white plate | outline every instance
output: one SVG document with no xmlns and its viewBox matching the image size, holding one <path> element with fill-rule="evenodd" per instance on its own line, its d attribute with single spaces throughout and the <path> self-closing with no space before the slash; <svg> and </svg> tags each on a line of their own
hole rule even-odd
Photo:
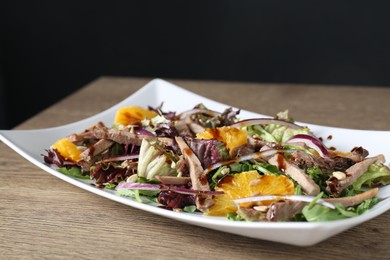
<svg viewBox="0 0 390 260">
<path fill-rule="evenodd" d="M 157 106 L 164 102 L 163 109 L 167 111 L 175 111 L 179 112 L 187 110 L 201 102 L 211 109 L 221 111 L 228 106 L 190 92 L 161 79 L 155 79 L 121 102 L 107 110 L 89 118 L 73 123 L 58 127 L 32 130 L 0 130 L 0 139 L 11 148 L 31 162 L 49 173 L 65 181 L 96 194 L 121 203 L 162 216 L 195 225 L 254 238 L 301 246 L 307 246 L 315 244 L 337 234 L 380 215 L 390 209 L 390 198 L 383 200 L 367 213 L 357 217 L 344 220 L 317 223 L 293 222 L 273 223 L 255 222 L 235 222 L 219 217 L 207 217 L 199 214 L 174 212 L 156 207 L 151 205 L 143 204 L 127 198 L 118 196 L 113 192 L 91 186 L 89 181 L 84 181 L 64 175 L 44 164 L 42 154 L 57 140 L 72 133 L 79 132 L 99 121 L 103 121 L 107 125 L 111 125 L 118 108 L 128 105 Z M 324 138 L 327 145 L 336 147 L 340 150 L 349 150 L 359 144 L 369 151 L 371 155 L 384 154 L 386 158 L 390 158 L 390 150 L 387 146 L 390 142 L 390 131 L 367 131 L 336 128 L 300 123 L 309 126 L 315 134 Z M 240 119 L 265 116 L 242 110 L 239 115 Z M 380 190 L 380 197 L 390 197 L 390 186 Z M 331 141 L 326 141 L 326 137 L 330 135 L 334 136 Z"/>
</svg>

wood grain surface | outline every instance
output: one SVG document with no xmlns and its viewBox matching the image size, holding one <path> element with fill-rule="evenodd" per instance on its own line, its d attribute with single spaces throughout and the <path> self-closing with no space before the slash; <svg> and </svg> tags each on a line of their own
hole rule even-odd
<svg viewBox="0 0 390 260">
<path fill-rule="evenodd" d="M 132 208 L 96 195 L 67 183 L 38 168 L 9 148 L 4 143 L 0 143 L 0 259 L 343 259 L 347 258 L 362 259 L 384 259 L 390 256 L 390 211 L 376 218 L 310 247 L 299 247 L 267 241 L 248 238 L 185 224 Z M 164 79 L 191 91 L 223 103 L 262 114 L 272 115 L 287 108 L 295 119 L 302 122 L 338 127 L 379 130 L 390 130 L 390 88 L 369 87 L 272 84 Z M 146 78 L 100 77 L 78 91 L 19 125 L 16 129 L 31 129 L 58 126 L 88 117 L 108 108 L 130 95 L 152 79 Z"/>
</svg>

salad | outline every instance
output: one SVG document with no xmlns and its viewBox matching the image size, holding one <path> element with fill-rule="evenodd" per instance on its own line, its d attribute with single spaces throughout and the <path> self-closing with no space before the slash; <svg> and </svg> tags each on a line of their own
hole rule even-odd
<svg viewBox="0 0 390 260">
<path fill-rule="evenodd" d="M 73 133 L 55 142 L 43 156 L 45 163 L 54 167 L 61 173 L 78 178 L 87 179 L 100 188 L 114 190 L 118 195 L 129 197 L 143 203 L 150 203 L 169 210 L 188 212 L 198 212 L 207 216 L 222 216 L 234 221 L 261 221 L 265 222 L 292 221 L 329 221 L 359 216 L 379 202 L 378 187 L 390 184 L 390 170 L 382 154 L 371 156 L 365 148 L 358 145 L 350 151 L 339 151 L 334 148 L 325 146 L 321 137 L 316 136 L 308 127 L 296 124 L 286 110 L 268 118 L 239 119 L 240 110 L 231 107 L 221 111 L 212 111 L 202 103 L 184 112 L 163 111 L 163 103 L 158 107 L 148 107 L 130 106 L 119 108 L 111 125 L 107 126 L 100 121 L 79 133 Z"/>
</svg>

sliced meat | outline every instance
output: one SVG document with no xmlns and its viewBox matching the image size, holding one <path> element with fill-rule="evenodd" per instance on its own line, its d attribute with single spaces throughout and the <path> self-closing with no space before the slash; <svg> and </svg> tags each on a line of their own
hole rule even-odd
<svg viewBox="0 0 390 260">
<path fill-rule="evenodd" d="M 178 177 L 187 177 L 189 176 L 189 172 L 187 164 L 185 159 L 181 156 L 176 164 L 176 169 L 178 173 Z"/>
<path fill-rule="evenodd" d="M 337 178 L 334 176 L 330 177 L 326 182 L 327 187 L 326 188 L 327 192 L 328 192 L 336 197 L 339 196 L 342 191 L 357 180 L 361 175 L 365 173 L 370 165 L 378 161 L 384 163 L 385 159 L 383 155 L 379 155 L 374 157 L 364 159 L 363 161 L 357 163 L 350 167 L 344 172 L 345 174 L 345 178 Z"/>
<path fill-rule="evenodd" d="M 81 153 L 81 155 L 80 155 L 83 160 L 88 161 L 93 157 L 103 152 L 113 145 L 114 142 L 109 140 L 103 139 L 100 140 Z"/>
<path fill-rule="evenodd" d="M 193 189 L 203 191 L 209 191 L 210 189 L 208 182 L 207 177 L 204 173 L 204 170 L 199 160 L 194 153 L 189 147 L 182 137 L 174 137 L 184 157 L 189 168 L 191 181 L 192 183 Z M 206 210 L 214 204 L 213 197 L 210 195 L 197 195 L 195 200 L 197 208 L 202 211 Z"/>
<path fill-rule="evenodd" d="M 204 132 L 205 130 L 205 128 L 199 124 L 198 124 L 191 119 L 191 115 L 189 115 L 185 117 L 184 121 L 192 132 L 195 134 Z"/>
<path fill-rule="evenodd" d="M 67 137 L 68 140 L 75 143 L 76 142 L 82 141 L 89 138 L 93 137 L 93 130 L 97 128 L 105 128 L 105 126 L 103 122 L 99 122 L 91 126 L 83 131 L 79 133 L 75 133 L 68 136 Z"/>
<path fill-rule="evenodd" d="M 193 135 L 193 134 L 188 126 L 184 121 L 185 120 L 179 120 L 175 122 L 175 127 L 177 130 L 180 136 L 188 136 L 192 137 Z"/>
<path fill-rule="evenodd" d="M 353 165 L 354 161 L 350 158 L 337 156 L 324 158 L 325 157 L 319 157 L 310 155 L 303 151 L 297 150 L 292 153 L 291 159 L 298 167 L 303 169 L 307 168 L 311 168 L 316 166 L 319 167 L 324 174 L 328 174 L 337 171 L 343 171 L 347 169 Z"/>
<path fill-rule="evenodd" d="M 300 213 L 307 203 L 307 202 L 298 201 L 286 200 L 287 201 L 283 201 L 275 202 L 270 205 L 266 216 L 267 220 L 275 222 L 292 220 L 295 215 L 299 213 Z"/>
<path fill-rule="evenodd" d="M 255 151 L 252 147 L 246 144 L 247 145 L 241 145 L 243 146 L 236 147 L 230 150 L 229 153 L 230 157 L 234 158 L 235 157 L 243 156 L 251 154 L 253 154 Z"/>
<path fill-rule="evenodd" d="M 304 171 L 285 158 L 282 154 L 277 154 L 270 158 L 268 162 L 276 167 L 287 175 L 288 175 L 298 183 L 302 188 L 304 192 L 308 195 L 314 196 L 318 194 L 320 191 L 320 187 L 312 180 L 310 176 L 305 173 Z"/>
<path fill-rule="evenodd" d="M 198 124 L 195 123 L 191 123 L 188 125 L 192 132 L 195 134 L 201 133 L 205 131 L 205 128 Z"/>
<path fill-rule="evenodd" d="M 365 149 L 362 147 L 356 147 L 352 149 L 350 154 L 345 157 L 347 157 L 354 161 L 355 163 L 364 160 L 369 154 L 369 152 Z"/>
<path fill-rule="evenodd" d="M 357 195 L 353 196 L 337 198 L 325 198 L 324 200 L 333 204 L 337 203 L 341 203 L 344 207 L 348 207 L 357 205 L 361 203 L 365 200 L 372 198 L 377 195 L 377 194 L 379 190 L 378 188 L 374 188 L 367 191 Z"/>
<path fill-rule="evenodd" d="M 99 139 L 108 139 L 120 144 L 133 144 L 139 146 L 141 145 L 143 139 L 147 138 L 150 139 L 152 138 L 156 138 L 165 145 L 168 146 L 172 146 L 172 139 L 167 137 L 156 137 L 148 135 L 144 135 L 132 133 L 126 130 L 120 130 L 112 129 L 105 127 L 96 127 L 91 130 L 91 132 L 94 138 Z"/>
<path fill-rule="evenodd" d="M 113 129 L 103 128 L 96 128 L 92 130 L 95 137 L 95 138 L 100 139 L 109 139 L 121 144 L 133 144 L 139 146 L 141 145 L 143 139 L 151 136 L 142 135 L 138 135 L 127 131 Z"/>
<path fill-rule="evenodd" d="M 189 177 L 185 177 L 167 176 L 156 176 L 156 180 L 160 181 L 162 184 L 175 185 L 186 185 L 191 182 L 191 178 Z"/>
</svg>

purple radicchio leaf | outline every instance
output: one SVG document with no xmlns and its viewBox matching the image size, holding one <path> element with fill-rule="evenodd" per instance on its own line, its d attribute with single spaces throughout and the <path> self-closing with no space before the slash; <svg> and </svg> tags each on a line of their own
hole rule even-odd
<svg viewBox="0 0 390 260">
<path fill-rule="evenodd" d="M 185 138 L 185 139 L 189 146 L 196 155 L 200 161 L 204 169 L 218 162 L 226 160 L 230 158 L 227 150 L 224 144 L 219 141 L 214 139 L 206 140 L 189 138 Z"/>
</svg>

